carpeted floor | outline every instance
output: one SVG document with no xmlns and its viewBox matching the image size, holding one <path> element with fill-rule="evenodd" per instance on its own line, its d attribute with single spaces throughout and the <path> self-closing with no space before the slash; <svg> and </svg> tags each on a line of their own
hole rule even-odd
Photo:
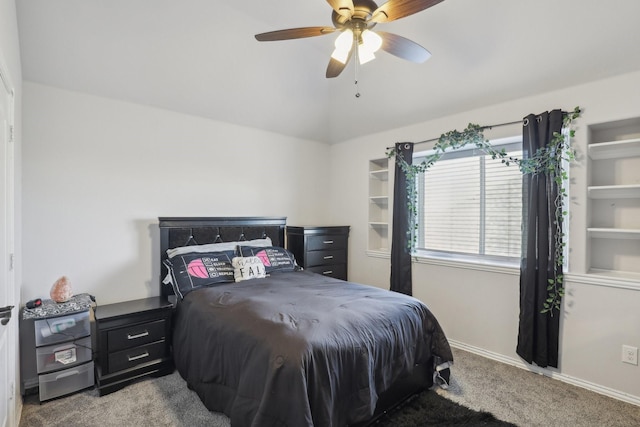
<svg viewBox="0 0 640 427">
<path fill-rule="evenodd" d="M 432 392 L 477 411 L 489 412 L 499 419 L 524 427 L 534 426 L 555 427 L 573 426 L 577 427 L 608 426 L 615 427 L 640 426 L 640 406 L 635 406 L 517 368 L 499 363 L 458 349 L 454 349 L 455 364 L 452 369 L 451 385 L 448 390 L 437 389 Z M 155 379 L 142 380 L 114 393 L 99 398 L 96 390 L 89 390 L 63 398 L 39 404 L 33 395 L 25 399 L 20 427 L 68 427 L 96 425 L 108 427 L 139 426 L 194 426 L 229 427 L 229 419 L 223 415 L 209 412 L 194 393 L 188 389 L 178 373 Z M 452 425 L 451 420 L 438 424 L 432 424 L 418 416 L 409 416 L 418 422 L 409 421 L 405 426 Z M 380 427 L 398 427 L 404 424 L 390 424 L 388 419 L 380 423 Z M 467 425 L 495 425 L 477 421 Z M 401 414 L 409 414 L 408 407 Z M 413 403 L 422 404 L 416 399 Z M 404 422 L 397 418 L 396 423 Z"/>
</svg>

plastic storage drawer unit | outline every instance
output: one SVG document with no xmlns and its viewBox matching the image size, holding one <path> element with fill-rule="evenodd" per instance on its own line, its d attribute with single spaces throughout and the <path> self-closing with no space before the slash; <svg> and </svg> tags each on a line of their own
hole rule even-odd
<svg viewBox="0 0 640 427">
<path fill-rule="evenodd" d="M 37 370 L 38 374 L 69 368 L 76 365 L 91 361 L 92 357 L 91 336 L 69 342 L 59 344 L 36 348 Z"/>
<path fill-rule="evenodd" d="M 43 300 L 41 306 L 31 309 L 24 306 L 21 310 L 19 334 L 20 334 L 20 394 L 39 394 L 40 401 L 52 399 L 94 386 L 93 344 L 91 326 L 93 298 L 87 294 L 79 294 L 62 303 L 57 303 L 52 300 Z"/>
<path fill-rule="evenodd" d="M 64 370 L 42 375 L 39 378 L 39 394 L 40 402 L 69 394 L 85 388 L 94 386 L 94 362 L 88 363 Z"/>
<path fill-rule="evenodd" d="M 68 341 L 71 339 L 84 337 L 90 335 L 90 315 L 88 311 L 57 317 L 51 317 L 35 321 L 35 343 L 38 347 L 51 344 Z"/>
</svg>

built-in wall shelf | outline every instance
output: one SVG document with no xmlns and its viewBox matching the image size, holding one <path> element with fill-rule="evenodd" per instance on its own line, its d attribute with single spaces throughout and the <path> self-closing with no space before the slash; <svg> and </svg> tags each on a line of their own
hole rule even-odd
<svg viewBox="0 0 640 427">
<path fill-rule="evenodd" d="M 371 170 L 370 173 L 371 176 L 381 180 L 387 180 L 388 178 L 388 169 L 381 169 L 377 170 Z"/>
<path fill-rule="evenodd" d="M 371 196 L 370 199 L 373 202 L 379 204 L 388 204 L 388 196 Z"/>
<path fill-rule="evenodd" d="M 607 199 L 630 198 L 640 198 L 640 184 L 631 184 L 627 185 L 614 185 L 592 186 L 588 186 L 588 197 L 592 199 Z"/>
<path fill-rule="evenodd" d="M 640 239 L 640 229 L 632 229 L 610 228 L 588 228 L 587 230 L 590 238 L 594 238 L 605 239 Z"/>
<path fill-rule="evenodd" d="M 390 233 L 389 228 L 390 196 L 391 192 L 390 188 L 389 163 L 389 158 L 381 158 L 369 161 L 368 169 L 369 175 L 369 196 L 368 219 L 368 236 L 367 253 L 385 254 L 389 252 L 389 241 Z"/>
<path fill-rule="evenodd" d="M 634 138 L 625 140 L 595 143 L 590 144 L 588 149 L 589 155 L 593 160 L 598 160 L 618 158 L 631 157 L 640 156 L 640 138 Z"/>
<path fill-rule="evenodd" d="M 588 199 L 587 254 L 588 270 L 590 274 L 605 277 L 633 280 L 640 279 L 640 183 L 640 117 L 591 125 L 589 127 L 588 158 L 587 166 L 589 181 L 587 189 Z"/>
<path fill-rule="evenodd" d="M 591 269 L 588 273 L 594 276 L 600 276 L 607 279 L 619 279 L 625 281 L 640 282 L 640 273 L 635 272 L 621 271 L 612 270 L 596 269 Z M 637 284 L 634 285 L 637 286 Z"/>
<path fill-rule="evenodd" d="M 371 227 L 384 228 L 388 227 L 388 222 L 380 222 L 370 221 L 369 224 Z"/>
</svg>

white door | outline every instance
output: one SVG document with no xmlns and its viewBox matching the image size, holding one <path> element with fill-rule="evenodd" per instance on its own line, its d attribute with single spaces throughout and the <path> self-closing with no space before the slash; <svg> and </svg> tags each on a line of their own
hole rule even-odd
<svg viewBox="0 0 640 427">
<path fill-rule="evenodd" d="M 13 172 L 13 140 L 12 117 L 13 97 L 3 70 L 0 68 L 0 315 L 3 308 L 9 305 L 13 305 L 14 297 L 14 280 L 13 267 L 10 261 L 13 251 Z M 0 427 L 10 427 L 14 425 L 15 419 L 15 400 L 16 356 L 17 309 L 13 308 L 9 322 L 3 325 L 7 319 L 3 319 L 0 323 Z"/>
</svg>

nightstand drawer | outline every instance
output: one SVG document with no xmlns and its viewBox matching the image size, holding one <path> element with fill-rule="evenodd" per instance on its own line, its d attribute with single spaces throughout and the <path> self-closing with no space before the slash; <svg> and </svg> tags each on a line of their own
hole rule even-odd
<svg viewBox="0 0 640 427">
<path fill-rule="evenodd" d="M 35 321 L 35 340 L 36 346 L 42 346 L 67 341 L 71 339 L 84 337 L 90 335 L 90 318 L 89 311 L 85 311 L 78 313 L 57 317 L 52 317 Z"/>
<path fill-rule="evenodd" d="M 347 241 L 348 237 L 344 235 L 321 235 L 317 236 L 308 236 L 307 249 L 309 251 L 326 250 L 343 249 L 347 247 Z"/>
<path fill-rule="evenodd" d="M 51 399 L 75 392 L 82 389 L 94 386 L 94 364 L 92 362 L 64 370 L 39 376 L 39 395 L 40 401 Z"/>
<path fill-rule="evenodd" d="M 346 264 L 338 264 L 336 265 L 331 265 L 311 267 L 306 269 L 307 270 L 316 273 L 335 278 L 344 280 L 344 276 L 345 278 L 347 273 L 347 268 Z"/>
<path fill-rule="evenodd" d="M 309 267 L 339 263 L 344 263 L 346 259 L 346 253 L 344 249 L 339 250 L 307 252 L 306 257 L 306 265 Z"/>
<path fill-rule="evenodd" d="M 165 340 L 133 348 L 132 348 L 109 354 L 109 371 L 114 372 L 130 368 L 145 363 L 160 359 L 166 356 L 166 349 L 167 345 Z"/>
<path fill-rule="evenodd" d="M 79 364 L 87 362 L 92 360 L 91 336 L 70 342 L 36 348 L 37 370 L 39 374 L 72 367 Z"/>
<path fill-rule="evenodd" d="M 129 326 L 113 330 L 108 332 L 108 352 L 112 352 L 142 345 L 152 342 L 161 340 L 165 338 L 166 324 L 164 319 L 156 321 Z"/>
</svg>

